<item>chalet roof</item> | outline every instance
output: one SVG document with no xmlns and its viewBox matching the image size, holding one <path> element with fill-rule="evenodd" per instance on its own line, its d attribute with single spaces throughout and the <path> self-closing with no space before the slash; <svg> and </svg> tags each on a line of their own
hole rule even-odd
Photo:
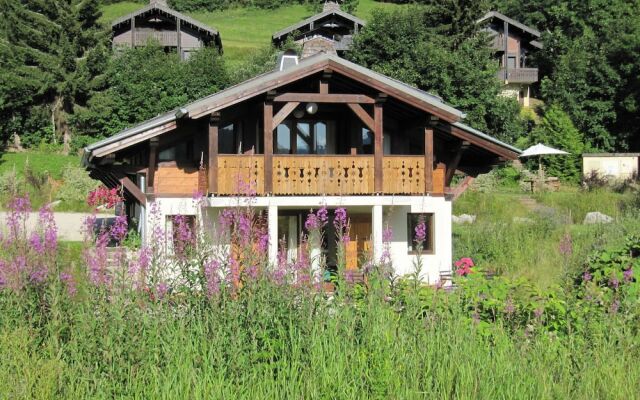
<svg viewBox="0 0 640 400">
<path fill-rule="evenodd" d="M 206 32 L 213 36 L 219 36 L 219 32 L 215 29 L 192 18 L 170 8 L 165 2 L 153 0 L 148 5 L 142 8 L 115 20 L 112 24 L 112 27 L 116 27 L 124 23 L 128 23 L 131 18 L 157 10 L 172 16 L 198 29 Z"/>
<path fill-rule="evenodd" d="M 518 155 L 520 150 L 467 126 L 459 121 L 464 118 L 464 113 L 445 103 L 441 98 L 336 56 L 323 53 L 319 53 L 302 60 L 297 64 L 282 71 L 276 70 L 257 76 L 244 82 L 198 100 L 127 129 L 111 137 L 89 145 L 84 150 L 83 162 L 87 165 L 94 156 L 101 157 L 111 152 L 119 150 L 152 138 L 174 128 L 177 120 L 183 118 L 196 119 L 249 99 L 295 81 L 328 69 L 340 74 L 344 74 L 400 101 L 411 103 L 412 106 L 432 114 L 483 141 L 488 141 Z"/>
<path fill-rule="evenodd" d="M 509 25 L 513 26 L 537 39 L 541 37 L 541 33 L 537 30 L 513 19 L 506 16 L 496 11 L 490 11 L 477 21 L 479 23 L 489 20 L 498 19 L 508 23 Z M 533 47 L 542 48 L 542 45 L 539 41 L 533 40 L 529 42 Z"/>
<path fill-rule="evenodd" d="M 367 23 L 363 20 L 358 18 L 337 8 L 330 8 L 323 10 L 323 12 L 316 14 L 300 22 L 292 25 L 277 32 L 272 35 L 272 40 L 278 40 L 305 26 L 322 19 L 328 16 L 335 15 L 357 24 L 362 27 Z"/>
</svg>

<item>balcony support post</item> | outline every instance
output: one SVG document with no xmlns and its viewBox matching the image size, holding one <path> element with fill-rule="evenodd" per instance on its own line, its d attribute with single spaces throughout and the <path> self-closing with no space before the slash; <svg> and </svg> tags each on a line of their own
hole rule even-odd
<svg viewBox="0 0 640 400">
<path fill-rule="evenodd" d="M 433 190 L 433 182 L 434 146 L 434 141 L 433 128 L 430 126 L 426 126 L 424 132 L 424 143 L 425 147 L 424 151 L 425 157 L 425 169 L 424 173 L 425 183 L 425 193 L 431 193 Z"/>
<path fill-rule="evenodd" d="M 269 92 L 263 106 L 263 118 L 264 152 L 264 162 L 265 178 L 264 187 L 265 193 L 273 193 L 273 93 Z"/>
<path fill-rule="evenodd" d="M 149 146 L 149 154 L 148 161 L 149 163 L 147 173 L 147 193 L 154 193 L 154 179 L 156 167 L 159 141 L 157 137 L 153 137 L 155 138 L 150 139 Z"/>
<path fill-rule="evenodd" d="M 383 105 L 386 99 L 386 94 L 381 94 L 376 100 L 374 107 L 374 183 L 374 191 L 377 193 L 383 193 Z"/>
<path fill-rule="evenodd" d="M 179 57 L 180 60 L 183 60 L 182 52 L 181 39 L 181 20 L 180 18 L 176 18 L 176 31 L 177 39 L 176 37 L 177 45 L 177 53 Z"/>
<path fill-rule="evenodd" d="M 208 137 L 208 193 L 218 193 L 218 144 L 219 128 L 220 114 L 216 112 L 211 115 L 209 120 Z"/>
<path fill-rule="evenodd" d="M 273 263 L 277 263 L 278 253 L 278 206 L 274 205 L 269 205 L 267 210 L 268 214 L 267 216 L 268 220 L 268 236 L 269 234 L 268 254 L 269 262 Z"/>
</svg>

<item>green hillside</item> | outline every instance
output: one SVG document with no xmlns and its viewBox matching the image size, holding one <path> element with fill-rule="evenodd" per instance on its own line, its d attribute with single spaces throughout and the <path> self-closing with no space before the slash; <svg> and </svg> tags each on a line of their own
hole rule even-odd
<svg viewBox="0 0 640 400">
<path fill-rule="evenodd" d="M 230 62 L 235 62 L 241 60 L 250 52 L 269 44 L 273 33 L 302 20 L 315 13 L 304 5 L 291 5 L 272 10 L 249 8 L 238 8 L 221 11 L 188 13 L 188 15 L 218 30 L 221 34 L 225 55 Z M 141 3 L 123 2 L 102 7 L 103 14 L 101 20 L 107 23 L 142 7 Z M 356 15 L 361 18 L 367 19 L 375 8 L 390 8 L 399 6 L 389 3 L 382 3 L 371 0 L 360 0 Z"/>
</svg>

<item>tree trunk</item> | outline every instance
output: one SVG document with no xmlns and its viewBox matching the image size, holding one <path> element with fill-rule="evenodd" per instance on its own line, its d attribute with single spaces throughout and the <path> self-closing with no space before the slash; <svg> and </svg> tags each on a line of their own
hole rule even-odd
<svg viewBox="0 0 640 400">
<path fill-rule="evenodd" d="M 62 135 L 63 145 L 63 152 L 66 156 L 70 151 L 71 139 L 72 139 L 70 130 L 67 121 L 67 117 L 69 113 L 65 106 L 65 102 L 62 97 L 58 97 L 54 103 L 52 110 L 52 120 L 54 131 L 53 136 L 54 140 L 54 144 L 57 144 L 57 139 L 58 135 Z"/>
</svg>

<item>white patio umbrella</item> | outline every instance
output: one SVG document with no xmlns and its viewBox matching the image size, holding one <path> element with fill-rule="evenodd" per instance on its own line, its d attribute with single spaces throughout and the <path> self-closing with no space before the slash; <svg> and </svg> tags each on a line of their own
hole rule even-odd
<svg viewBox="0 0 640 400">
<path fill-rule="evenodd" d="M 522 158 L 536 156 L 538 156 L 539 166 L 539 172 L 542 173 L 542 166 L 541 159 L 543 155 L 566 155 L 571 154 L 565 151 L 557 149 L 539 143 L 526 149 L 521 153 L 519 157 Z"/>
</svg>

